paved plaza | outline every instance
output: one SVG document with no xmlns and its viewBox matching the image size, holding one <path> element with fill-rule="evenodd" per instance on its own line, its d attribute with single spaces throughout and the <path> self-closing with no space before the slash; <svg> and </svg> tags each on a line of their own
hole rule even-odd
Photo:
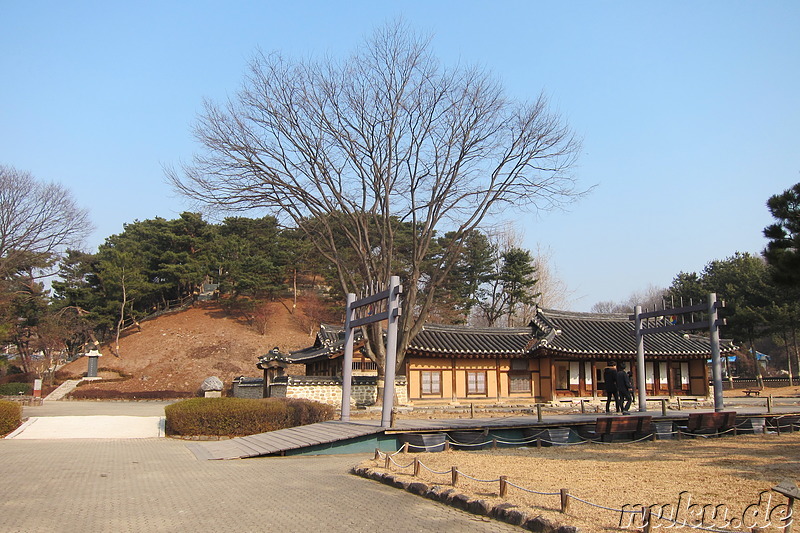
<svg viewBox="0 0 800 533">
<path fill-rule="evenodd" d="M 522 529 L 471 514 L 348 473 L 350 467 L 368 457 L 359 455 L 272 457 L 225 461 L 202 461 L 195 458 L 183 441 L 165 438 L 132 439 L 0 439 L 0 477 L 5 482 L 0 504 L 0 533 L 73 532 L 172 532 L 226 530 L 240 532 L 375 531 L 455 532 L 518 531 Z M 26 416 L 73 416 L 85 411 L 98 415 L 155 416 L 164 405 L 143 403 L 126 409 L 124 403 L 61 402 L 26 410 Z"/>
</svg>

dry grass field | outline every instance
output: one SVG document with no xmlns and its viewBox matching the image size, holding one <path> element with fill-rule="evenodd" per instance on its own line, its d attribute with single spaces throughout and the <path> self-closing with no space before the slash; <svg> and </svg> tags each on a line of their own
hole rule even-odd
<svg viewBox="0 0 800 533">
<path fill-rule="evenodd" d="M 778 435 L 755 435 L 675 441 L 599 444 L 543 448 L 506 448 L 478 451 L 450 451 L 438 453 L 398 454 L 394 458 L 399 466 L 391 465 L 392 472 L 412 479 L 413 468 L 408 466 L 416 456 L 427 468 L 447 474 L 435 474 L 421 467 L 420 479 L 430 484 L 450 485 L 450 467 L 457 466 L 460 472 L 482 480 L 494 480 L 503 475 L 514 485 L 539 492 L 557 493 L 564 487 L 574 496 L 593 504 L 614 509 L 645 505 L 661 509 L 664 517 L 673 517 L 679 524 L 653 519 L 654 531 L 700 531 L 695 527 L 704 516 L 706 528 L 734 531 L 783 531 L 780 520 L 786 509 L 787 498 L 770 489 L 784 480 L 796 481 L 800 476 L 800 433 Z M 499 497 L 499 482 L 483 483 L 460 476 L 457 487 L 459 491 L 496 503 L 504 501 L 523 507 L 530 516 L 542 515 L 555 522 L 578 527 L 581 531 L 596 532 L 635 530 L 641 525 L 640 518 L 628 513 L 620 525 L 620 512 L 600 509 L 571 498 L 567 515 L 560 513 L 560 496 L 535 495 L 510 485 L 503 501 Z M 384 461 L 369 461 L 365 466 L 384 472 Z"/>
</svg>

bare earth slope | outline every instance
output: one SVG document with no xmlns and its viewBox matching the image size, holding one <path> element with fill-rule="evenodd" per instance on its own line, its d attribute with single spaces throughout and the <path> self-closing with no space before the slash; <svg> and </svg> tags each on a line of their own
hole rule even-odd
<svg viewBox="0 0 800 533">
<path fill-rule="evenodd" d="M 103 347 L 99 365 L 100 369 L 111 369 L 132 376 L 129 380 L 104 383 L 101 381 L 82 385 L 81 389 L 103 389 L 127 392 L 154 391 L 173 391 L 196 392 L 206 377 L 217 376 L 229 387 L 233 378 L 239 376 L 260 376 L 261 372 L 256 366 L 257 358 L 276 346 L 284 353 L 311 345 L 313 339 L 300 326 L 298 321 L 279 301 L 271 304 L 270 322 L 264 335 L 259 334 L 243 320 L 230 316 L 216 303 L 197 304 L 188 310 L 175 312 L 142 322 L 140 331 L 131 328 L 120 340 L 120 357 L 113 356 L 107 346 Z M 62 371 L 77 377 L 87 371 L 87 358 L 81 358 L 63 367 Z"/>
</svg>

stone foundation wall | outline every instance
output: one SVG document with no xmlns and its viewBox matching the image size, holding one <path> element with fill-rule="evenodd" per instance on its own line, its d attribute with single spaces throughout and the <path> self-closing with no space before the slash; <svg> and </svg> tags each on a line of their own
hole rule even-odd
<svg viewBox="0 0 800 533">
<path fill-rule="evenodd" d="M 270 396 L 275 397 L 302 398 L 337 406 L 341 406 L 342 390 L 341 379 L 334 377 L 327 378 L 304 376 L 291 376 L 271 384 Z M 374 405 L 376 398 L 376 377 L 355 377 L 351 390 L 351 406 L 367 405 Z M 402 377 L 395 380 L 396 399 L 398 405 L 407 405 L 408 401 L 407 395 L 406 380 Z"/>
</svg>

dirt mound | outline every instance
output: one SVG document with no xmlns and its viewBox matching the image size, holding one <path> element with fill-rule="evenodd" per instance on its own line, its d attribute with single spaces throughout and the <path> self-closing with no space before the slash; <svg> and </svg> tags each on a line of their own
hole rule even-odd
<svg viewBox="0 0 800 533">
<path fill-rule="evenodd" d="M 81 390 L 114 390 L 124 392 L 170 391 L 195 392 L 206 377 L 217 376 L 229 387 L 233 378 L 241 375 L 260 376 L 261 372 L 256 366 L 257 358 L 276 346 L 284 353 L 311 345 L 313 339 L 300 325 L 300 321 L 280 301 L 269 304 L 269 321 L 263 335 L 258 333 L 241 317 L 232 316 L 215 303 L 197 304 L 190 309 L 161 316 L 141 323 L 141 331 L 131 328 L 120 340 L 119 357 L 114 356 L 107 346 L 102 347 L 99 368 L 113 371 L 126 378 L 82 384 Z M 87 358 L 81 358 L 62 368 L 62 375 L 80 376 L 87 371 Z"/>
</svg>

